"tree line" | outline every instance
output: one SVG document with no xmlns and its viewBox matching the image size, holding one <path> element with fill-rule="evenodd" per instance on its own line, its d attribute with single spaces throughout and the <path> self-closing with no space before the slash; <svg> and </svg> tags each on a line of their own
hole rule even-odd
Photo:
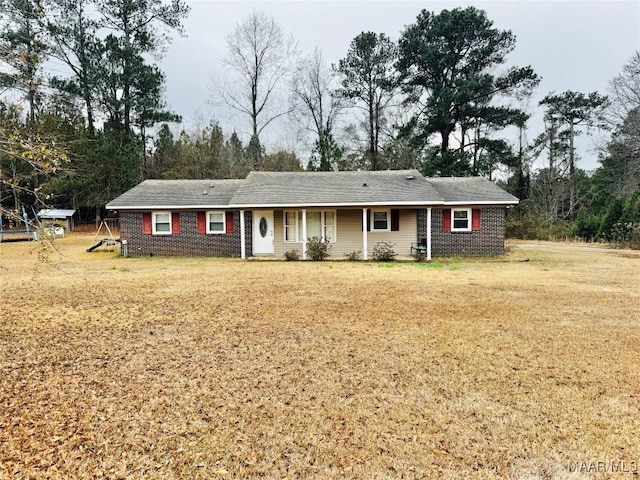
<svg viewBox="0 0 640 480">
<path fill-rule="evenodd" d="M 236 112 L 250 133 L 244 140 L 236 131 L 224 132 L 217 121 L 204 122 L 190 129 L 179 128 L 180 117 L 167 109 L 163 96 L 165 75 L 155 62 L 169 47 L 172 35 L 182 35 L 189 8 L 182 0 L 0 0 L 2 27 L 0 35 L 0 99 L 0 204 L 5 214 L 22 204 L 62 206 L 97 212 L 114 197 L 146 178 L 243 178 L 250 170 L 336 170 L 417 168 L 425 174 L 439 176 L 481 175 L 498 182 L 523 201 L 509 218 L 510 234 L 527 237 L 578 236 L 588 239 L 629 240 L 640 236 L 640 153 L 637 146 L 640 135 L 640 54 L 636 53 L 605 92 L 551 92 L 536 106 L 544 112 L 544 132 L 531 141 L 527 136 L 531 98 L 541 79 L 530 66 L 508 67 L 508 57 L 517 44 L 513 32 L 496 28 L 483 10 L 471 7 L 431 12 L 423 9 L 395 41 L 383 33 L 362 32 L 352 40 L 343 59 L 329 66 L 319 48 L 305 55 L 274 19 L 257 10 L 237 24 L 226 38 L 225 76 L 214 84 L 213 104 Z M 579 167 L 575 138 L 596 129 L 608 129 L 611 139 L 601 147 L 600 167 L 591 176 Z M 282 126 L 283 119 L 308 147 L 303 159 L 292 151 L 265 151 L 265 132 Z M 531 164 L 541 158 L 546 167 L 534 171 Z M 508 138 L 507 130 L 519 132 L 515 141 Z"/>
</svg>

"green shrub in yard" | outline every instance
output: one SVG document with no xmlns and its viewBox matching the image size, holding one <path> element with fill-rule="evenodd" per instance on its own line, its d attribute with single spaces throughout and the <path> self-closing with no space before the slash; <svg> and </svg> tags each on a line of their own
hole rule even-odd
<svg viewBox="0 0 640 480">
<path fill-rule="evenodd" d="M 313 237 L 308 240 L 307 245 L 307 257 L 314 261 L 322 261 L 328 258 L 330 252 L 331 246 L 328 240 L 323 240 L 318 237 Z"/>
<path fill-rule="evenodd" d="M 373 247 L 372 254 L 372 259 L 379 262 L 389 262 L 394 261 L 397 254 L 396 253 L 393 248 L 394 244 L 390 242 L 379 242 Z"/>
</svg>

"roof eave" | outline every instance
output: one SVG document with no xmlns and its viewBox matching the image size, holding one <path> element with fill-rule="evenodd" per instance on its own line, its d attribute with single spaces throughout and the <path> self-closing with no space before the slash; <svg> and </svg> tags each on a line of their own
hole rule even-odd
<svg viewBox="0 0 640 480">
<path fill-rule="evenodd" d="M 355 207 L 361 208 L 372 207 L 380 207 L 384 206 L 391 207 L 407 207 L 411 206 L 420 207 L 452 206 L 461 205 L 515 205 L 519 204 L 519 200 L 491 201 L 478 201 L 466 200 L 464 201 L 431 201 L 417 202 L 413 201 L 397 202 L 365 202 L 355 203 L 351 202 L 341 203 L 276 203 L 254 204 L 223 204 L 191 205 L 149 205 L 119 206 L 111 203 L 106 205 L 105 209 L 112 210 L 179 210 L 226 209 L 239 209 L 268 208 L 279 209 L 288 208 Z"/>
<path fill-rule="evenodd" d="M 218 204 L 196 205 L 147 205 L 125 206 L 120 206 L 109 203 L 104 207 L 109 210 L 176 210 L 180 209 L 185 210 L 219 209 L 227 209 L 231 207 L 227 204 Z"/>
<path fill-rule="evenodd" d="M 505 200 L 499 201 L 491 200 L 479 201 L 468 200 L 464 201 L 452 201 L 444 202 L 444 206 L 468 205 L 515 205 L 519 204 L 519 200 Z"/>
<path fill-rule="evenodd" d="M 387 206 L 391 207 L 398 206 L 418 206 L 423 207 L 443 205 L 444 201 L 425 201 L 421 202 L 411 201 L 397 201 L 395 202 L 332 202 L 310 203 L 275 203 L 253 204 L 244 204 L 238 203 L 229 205 L 229 208 L 241 209 L 262 208 L 271 208 L 275 209 L 292 208 L 310 208 L 331 207 L 335 208 L 340 207 L 355 207 L 362 208 L 366 207 Z"/>
</svg>

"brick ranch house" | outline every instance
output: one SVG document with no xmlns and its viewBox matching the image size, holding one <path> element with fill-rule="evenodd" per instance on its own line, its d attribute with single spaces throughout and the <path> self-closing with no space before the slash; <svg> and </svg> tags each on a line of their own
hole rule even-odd
<svg viewBox="0 0 640 480">
<path fill-rule="evenodd" d="M 307 240 L 317 236 L 331 243 L 331 258 L 342 258 L 350 252 L 360 251 L 364 259 L 370 258 L 373 246 L 382 241 L 392 242 L 397 255 L 411 255 L 419 245 L 426 257 L 454 255 L 492 255 L 504 253 L 505 209 L 518 203 L 517 199 L 486 179 L 477 177 L 457 178 L 425 178 L 416 170 L 328 172 L 251 172 L 244 180 L 147 180 L 113 200 L 105 207 L 119 212 L 121 239 L 127 240 L 128 255 L 231 256 L 245 258 L 252 256 L 282 256 L 288 251 L 297 249 L 305 260 Z"/>
</svg>

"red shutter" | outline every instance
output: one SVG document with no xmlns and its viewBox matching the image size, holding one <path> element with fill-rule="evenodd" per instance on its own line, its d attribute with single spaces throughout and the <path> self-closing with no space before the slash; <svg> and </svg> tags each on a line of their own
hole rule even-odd
<svg viewBox="0 0 640 480">
<path fill-rule="evenodd" d="M 172 234 L 176 234 L 180 233 L 180 214 L 177 212 L 173 212 L 171 218 L 171 222 L 172 222 L 171 226 L 172 230 Z"/>
<path fill-rule="evenodd" d="M 197 233 L 202 234 L 206 233 L 206 213 L 202 211 L 198 212 L 197 213 Z"/>
<path fill-rule="evenodd" d="M 143 234 L 152 234 L 152 222 L 151 213 L 147 212 L 143 214 Z"/>
<path fill-rule="evenodd" d="M 391 212 L 391 231 L 399 231 L 400 216 L 399 211 L 398 209 L 392 209 Z"/>
<path fill-rule="evenodd" d="M 234 229 L 234 213 L 231 211 L 226 211 L 225 213 L 226 229 L 225 227 L 227 235 L 228 234 L 233 233 Z"/>
<path fill-rule="evenodd" d="M 443 209 L 442 214 L 443 215 L 442 220 L 442 225 L 443 231 L 451 231 L 451 209 Z"/>
<path fill-rule="evenodd" d="M 472 230 L 475 231 L 479 231 L 481 228 L 481 210 L 479 209 L 473 209 L 472 212 Z"/>
</svg>

